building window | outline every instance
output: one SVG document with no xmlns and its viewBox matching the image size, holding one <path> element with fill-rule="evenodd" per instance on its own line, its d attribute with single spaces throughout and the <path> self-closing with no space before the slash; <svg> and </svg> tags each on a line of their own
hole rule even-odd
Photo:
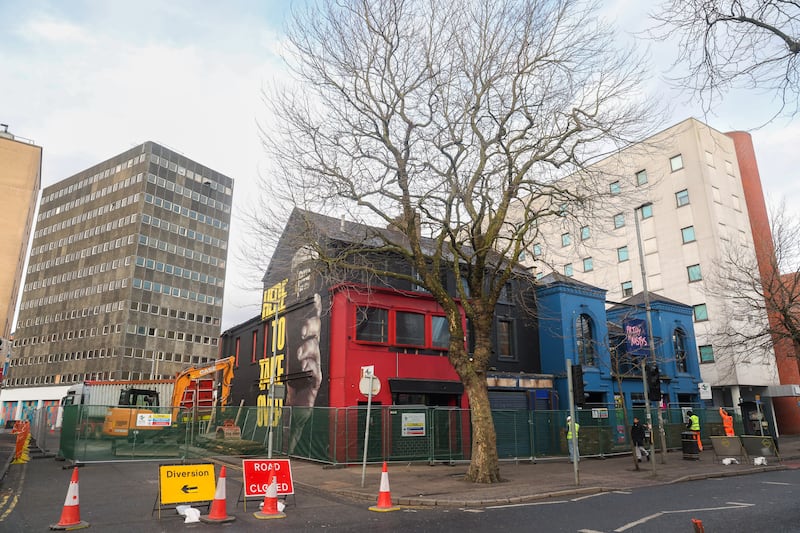
<svg viewBox="0 0 800 533">
<path fill-rule="evenodd" d="M 625 224 L 625 217 L 623 213 L 620 213 L 615 215 L 613 219 L 614 227 L 616 229 L 623 227 Z"/>
<path fill-rule="evenodd" d="M 687 189 L 682 190 L 675 193 L 677 207 L 681 207 L 689 204 L 689 194 Z"/>
<path fill-rule="evenodd" d="M 257 342 L 258 334 L 257 330 L 253 330 L 252 333 L 251 357 L 251 363 L 255 363 L 257 360 Z"/>
<path fill-rule="evenodd" d="M 642 170 L 636 173 L 636 177 L 637 185 L 640 186 L 644 185 L 644 184 L 648 183 L 648 179 L 646 170 Z"/>
<path fill-rule="evenodd" d="M 568 246 L 571 242 L 571 237 L 569 233 L 565 233 L 561 235 L 561 240 L 562 246 Z"/>
<path fill-rule="evenodd" d="M 706 304 L 699 304 L 693 306 L 694 320 L 696 322 L 707 321 L 708 319 L 707 307 Z"/>
<path fill-rule="evenodd" d="M 425 317 L 423 314 L 407 312 L 401 312 L 397 311 L 395 315 L 395 339 L 397 344 L 402 345 L 425 346 Z"/>
<path fill-rule="evenodd" d="M 564 267 L 564 275 L 570 277 L 573 275 L 573 268 L 572 264 L 566 264 Z"/>
<path fill-rule="evenodd" d="M 737 211 L 741 211 L 741 205 L 739 197 L 736 195 L 732 195 L 732 202 L 733 208 Z"/>
<path fill-rule="evenodd" d="M 533 255 L 534 257 L 538 257 L 542 255 L 542 249 L 541 244 L 537 243 L 536 242 L 533 246 Z"/>
<path fill-rule="evenodd" d="M 670 167 L 672 172 L 682 169 L 683 167 L 682 155 L 678 154 L 678 155 L 671 157 L 669 161 L 670 161 Z"/>
<path fill-rule="evenodd" d="M 652 204 L 648 204 L 641 207 L 641 215 L 643 220 L 646 219 L 651 218 L 653 215 L 653 208 Z"/>
<path fill-rule="evenodd" d="M 576 332 L 575 333 L 577 345 L 577 353 L 580 364 L 587 366 L 595 366 L 596 362 L 594 341 L 593 334 L 593 323 L 591 317 L 586 314 L 580 314 L 576 320 L 575 325 Z"/>
<path fill-rule="evenodd" d="M 624 246 L 617 249 L 618 261 L 620 262 L 624 262 L 629 260 L 629 254 L 628 247 Z"/>
<path fill-rule="evenodd" d="M 710 363 L 714 362 L 714 358 L 713 347 L 710 345 L 703 345 L 699 347 L 700 361 L 702 363 Z"/>
<path fill-rule="evenodd" d="M 676 328 L 673 332 L 673 345 L 675 353 L 677 371 L 683 373 L 687 372 L 686 356 L 687 334 L 680 328 Z"/>
<path fill-rule="evenodd" d="M 695 265 L 687 266 L 687 271 L 689 282 L 693 282 L 702 280 L 701 268 L 699 264 Z"/>
<path fill-rule="evenodd" d="M 626 282 L 622 282 L 621 286 L 622 294 L 623 297 L 628 297 L 632 296 L 633 292 L 633 288 L 632 281 L 624 281 Z"/>
<path fill-rule="evenodd" d="M 587 258 L 583 258 L 583 268 L 584 272 L 589 272 L 593 270 L 593 261 L 591 257 Z"/>
<path fill-rule="evenodd" d="M 514 334 L 513 321 L 510 319 L 499 319 L 497 323 L 498 327 L 497 347 L 498 351 L 498 358 L 505 360 L 515 360 L 514 341 Z"/>
<path fill-rule="evenodd" d="M 371 342 L 377 342 L 384 343 L 388 342 L 388 311 L 384 309 L 369 307 L 363 307 L 359 306 L 356 311 L 356 340 Z"/>
<path fill-rule="evenodd" d="M 441 316 L 432 316 L 431 319 L 432 331 L 431 335 L 432 339 L 432 346 L 439 348 L 449 348 L 450 334 L 446 317 Z"/>
<path fill-rule="evenodd" d="M 620 194 L 621 190 L 619 181 L 615 181 L 610 184 L 610 192 L 612 195 L 616 195 Z"/>
<path fill-rule="evenodd" d="M 682 229 L 681 228 L 682 240 L 684 244 L 696 241 L 695 240 L 695 231 L 693 225 Z"/>
<path fill-rule="evenodd" d="M 590 238 L 591 234 L 589 226 L 585 226 L 581 227 L 580 232 L 581 240 L 587 240 Z"/>
</svg>

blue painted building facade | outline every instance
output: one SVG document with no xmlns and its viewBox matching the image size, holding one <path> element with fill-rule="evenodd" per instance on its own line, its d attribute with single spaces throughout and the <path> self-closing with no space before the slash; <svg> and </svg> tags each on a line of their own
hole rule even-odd
<svg viewBox="0 0 800 533">
<path fill-rule="evenodd" d="M 649 341 L 651 337 L 646 330 L 645 309 L 641 293 L 606 309 L 605 290 L 556 274 L 551 274 L 541 279 L 537 289 L 541 367 L 543 373 L 553 375 L 560 410 L 568 408 L 567 364 L 580 364 L 583 370 L 585 408 L 613 408 L 625 402 L 628 407 L 644 407 L 644 386 L 641 375 L 642 358 L 653 359 L 648 346 L 630 346 L 626 341 L 626 326 L 635 325 L 639 340 Z M 656 358 L 662 380 L 660 404 L 665 407 L 699 406 L 698 384 L 701 380 L 698 359 L 695 346 L 691 307 L 656 295 L 651 295 L 651 308 Z"/>
</svg>

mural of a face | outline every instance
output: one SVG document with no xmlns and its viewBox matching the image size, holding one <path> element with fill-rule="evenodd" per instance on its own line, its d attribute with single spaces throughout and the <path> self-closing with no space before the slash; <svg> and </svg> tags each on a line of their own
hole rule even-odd
<svg viewBox="0 0 800 533">
<path fill-rule="evenodd" d="M 290 362 L 293 368 L 292 372 L 310 372 L 309 376 L 302 379 L 292 380 L 287 383 L 288 387 L 285 405 L 294 406 L 313 407 L 323 379 L 320 348 L 322 301 L 320 294 L 314 294 L 313 310 L 311 315 L 306 318 L 300 329 L 300 343 L 295 353 L 295 361 Z"/>
</svg>

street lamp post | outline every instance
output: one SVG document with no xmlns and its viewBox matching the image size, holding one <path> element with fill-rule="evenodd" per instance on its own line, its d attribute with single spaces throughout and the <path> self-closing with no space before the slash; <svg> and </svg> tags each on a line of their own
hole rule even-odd
<svg viewBox="0 0 800 533">
<path fill-rule="evenodd" d="M 648 343 L 651 361 L 653 365 L 657 365 L 657 362 L 654 343 L 654 334 L 652 325 L 650 299 L 647 284 L 647 276 L 642 242 L 639 224 L 639 211 L 646 207 L 652 206 L 652 202 L 647 202 L 642 204 L 634 209 L 634 219 L 642 280 L 643 288 L 643 295 L 645 306 L 647 329 L 648 327 Z M 666 441 L 662 415 L 660 405 L 657 409 L 657 415 L 661 448 L 662 464 L 666 462 Z M 660 398 L 651 399 L 646 397 L 647 418 L 652 420 L 650 409 L 650 400 L 660 400 Z M 654 444 L 651 440 L 651 455 L 654 451 Z M 647 395 L 647 386 L 645 381 L 645 395 Z M 655 457 L 653 457 L 653 464 L 655 461 Z M 645 365 L 643 365 L 643 374 L 644 370 Z M 653 468 L 655 473 L 655 464 Z"/>
</svg>

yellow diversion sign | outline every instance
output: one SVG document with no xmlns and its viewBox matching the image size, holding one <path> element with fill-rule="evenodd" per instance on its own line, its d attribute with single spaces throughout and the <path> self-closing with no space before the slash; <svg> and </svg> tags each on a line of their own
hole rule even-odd
<svg viewBox="0 0 800 533">
<path fill-rule="evenodd" d="M 215 492 L 215 473 L 213 464 L 194 464 L 190 465 L 159 465 L 160 505 L 192 502 L 209 501 L 214 500 Z"/>
</svg>

